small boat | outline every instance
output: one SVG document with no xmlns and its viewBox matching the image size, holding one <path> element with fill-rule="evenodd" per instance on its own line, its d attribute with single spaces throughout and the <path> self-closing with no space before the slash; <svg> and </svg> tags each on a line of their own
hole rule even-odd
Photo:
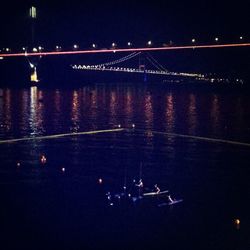
<svg viewBox="0 0 250 250">
<path fill-rule="evenodd" d="M 171 201 L 173 202 L 168 201 L 170 202 L 166 202 L 158 204 L 158 208 L 159 207 L 170 205 L 173 205 L 179 203 L 183 201 L 183 199 L 179 199 L 175 200 Z"/>
<path fill-rule="evenodd" d="M 156 196 L 165 194 L 169 192 L 168 190 L 163 190 L 165 191 L 157 192 L 153 192 L 143 193 L 143 196 Z"/>
</svg>

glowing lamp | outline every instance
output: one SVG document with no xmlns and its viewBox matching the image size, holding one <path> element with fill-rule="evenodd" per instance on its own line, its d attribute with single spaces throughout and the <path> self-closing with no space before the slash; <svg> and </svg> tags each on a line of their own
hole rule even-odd
<svg viewBox="0 0 250 250">
<path fill-rule="evenodd" d="M 147 42 L 147 45 L 150 46 L 152 45 L 152 41 L 151 40 Z"/>
<path fill-rule="evenodd" d="M 234 222 L 236 225 L 240 225 L 240 220 L 239 219 L 235 219 Z"/>
<path fill-rule="evenodd" d="M 98 181 L 100 185 L 101 184 L 102 184 L 103 181 L 100 177 Z"/>
<path fill-rule="evenodd" d="M 45 156 L 43 155 L 42 155 L 40 160 L 42 164 L 45 164 L 47 160 Z"/>
</svg>

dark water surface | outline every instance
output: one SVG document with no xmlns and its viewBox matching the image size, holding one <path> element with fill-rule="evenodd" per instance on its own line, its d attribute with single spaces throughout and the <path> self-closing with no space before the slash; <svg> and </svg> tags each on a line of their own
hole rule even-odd
<svg viewBox="0 0 250 250">
<path fill-rule="evenodd" d="M 0 90 L 0 136 L 1 140 L 86 131 L 122 128 L 129 129 L 96 134 L 78 135 L 49 139 L 28 140 L 0 143 L 0 189 L 1 199 L 0 228 L 1 249 L 233 249 L 241 250 L 250 249 L 249 233 L 250 229 L 249 213 L 250 209 L 249 169 L 250 163 L 250 101 L 249 96 L 238 91 L 197 90 L 128 84 L 94 84 L 78 88 L 4 88 Z M 134 192 L 133 181 L 143 178 L 145 189 L 149 190 L 157 183 L 162 190 L 168 189 L 173 197 L 183 199 L 182 203 L 171 206 L 157 207 L 165 198 L 144 198 L 134 202 L 129 199 L 112 199 L 113 206 L 109 205 L 106 193 L 121 193 L 125 185 L 128 191 Z M 224 139 L 222 141 L 211 141 L 206 138 Z M 240 225 L 233 224 L 235 219 L 240 219 Z M 42 156 L 46 157 L 46 163 L 41 161 Z M 193 137 L 179 136 L 179 134 Z"/>
</svg>

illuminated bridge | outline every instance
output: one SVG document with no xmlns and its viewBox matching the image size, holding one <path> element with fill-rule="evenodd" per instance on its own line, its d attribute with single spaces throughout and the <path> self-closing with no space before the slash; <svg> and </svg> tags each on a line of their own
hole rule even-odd
<svg viewBox="0 0 250 250">
<path fill-rule="evenodd" d="M 4 60 L 10 57 L 23 57 L 28 59 L 30 66 L 32 70 L 31 77 L 31 81 L 38 81 L 36 70 L 38 64 L 31 58 L 40 58 L 45 56 L 62 55 L 71 55 L 90 54 L 111 53 L 115 53 L 130 52 L 131 54 L 111 62 L 95 65 L 90 65 L 86 64 L 80 65 L 71 65 L 72 69 L 76 70 L 93 71 L 119 72 L 144 74 L 153 75 L 173 76 L 194 78 L 198 80 L 205 80 L 214 81 L 215 79 L 209 79 L 206 75 L 195 73 L 171 72 L 166 69 L 161 65 L 151 56 L 150 56 L 149 52 L 160 51 L 183 50 L 206 49 L 226 48 L 245 47 L 249 47 L 250 43 L 244 43 L 212 44 L 196 45 L 195 43 L 191 45 L 181 46 L 175 46 L 171 45 L 159 47 L 153 47 L 147 43 L 147 47 L 136 48 L 132 48 L 131 45 L 126 48 L 119 48 L 115 45 L 108 49 L 99 49 L 94 46 L 90 49 L 79 50 L 79 47 L 75 45 L 72 50 L 62 50 L 61 47 L 56 46 L 56 51 L 46 51 L 41 47 L 35 48 L 30 52 L 26 49 L 22 52 L 17 52 L 13 53 L 10 49 L 6 49 L 2 52 L 0 50 L 0 59 Z M 143 53 L 145 55 L 146 53 L 146 58 L 153 67 L 152 69 L 147 68 L 142 64 L 136 67 L 114 66 L 138 56 Z M 222 81 L 225 79 L 217 79 L 215 81 Z"/>
<path fill-rule="evenodd" d="M 144 74 L 155 75 L 172 76 L 187 77 L 191 77 L 202 80 L 206 79 L 204 75 L 200 74 L 190 73 L 184 73 L 170 72 L 156 60 L 151 54 L 147 53 L 137 52 L 135 52 L 116 60 L 100 64 L 94 65 L 71 65 L 72 69 L 76 70 L 93 71 L 105 71 L 114 72 L 135 73 Z M 120 64 L 126 61 L 128 61 L 139 56 L 139 67 L 137 68 L 126 67 L 122 66 L 118 67 L 116 66 L 112 66 L 115 65 Z M 147 69 L 146 66 L 146 60 L 151 66 L 155 69 Z M 143 56 L 143 60 L 141 63 L 140 56 Z"/>
</svg>

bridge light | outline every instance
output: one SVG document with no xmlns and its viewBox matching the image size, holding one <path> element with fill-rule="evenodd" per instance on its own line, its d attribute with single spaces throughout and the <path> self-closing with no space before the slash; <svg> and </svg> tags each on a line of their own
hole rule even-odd
<svg viewBox="0 0 250 250">
<path fill-rule="evenodd" d="M 58 46 L 56 46 L 56 51 L 57 51 L 61 50 L 61 46 L 56 45 Z"/>
<path fill-rule="evenodd" d="M 6 48 L 6 52 L 10 52 L 10 48 Z"/>
<path fill-rule="evenodd" d="M 97 47 L 96 44 L 93 43 L 92 46 L 92 48 L 96 48 Z"/>
<path fill-rule="evenodd" d="M 192 42 L 193 43 L 197 42 L 196 41 L 193 37 Z"/>
<path fill-rule="evenodd" d="M 44 47 L 40 46 L 38 48 L 39 51 L 43 50 L 43 48 Z"/>
<path fill-rule="evenodd" d="M 73 47 L 74 49 L 78 49 L 80 47 L 76 44 L 74 44 Z"/>
<path fill-rule="evenodd" d="M 26 51 L 26 48 L 24 47 L 21 48 L 23 49 L 21 50 Z"/>
<path fill-rule="evenodd" d="M 151 46 L 152 45 L 152 41 L 150 39 L 147 43 L 148 46 Z"/>
<path fill-rule="evenodd" d="M 39 51 L 37 49 L 37 48 L 34 47 L 32 51 L 35 52 Z"/>
<path fill-rule="evenodd" d="M 218 42 L 219 38 L 217 37 L 216 36 L 215 41 Z"/>
<path fill-rule="evenodd" d="M 130 42 L 127 43 L 128 46 L 132 46 L 132 43 Z"/>
<path fill-rule="evenodd" d="M 243 40 L 243 38 L 244 37 L 240 36 L 240 40 Z"/>
<path fill-rule="evenodd" d="M 116 43 L 113 42 L 112 45 L 112 47 L 116 47 L 117 46 Z"/>
</svg>

